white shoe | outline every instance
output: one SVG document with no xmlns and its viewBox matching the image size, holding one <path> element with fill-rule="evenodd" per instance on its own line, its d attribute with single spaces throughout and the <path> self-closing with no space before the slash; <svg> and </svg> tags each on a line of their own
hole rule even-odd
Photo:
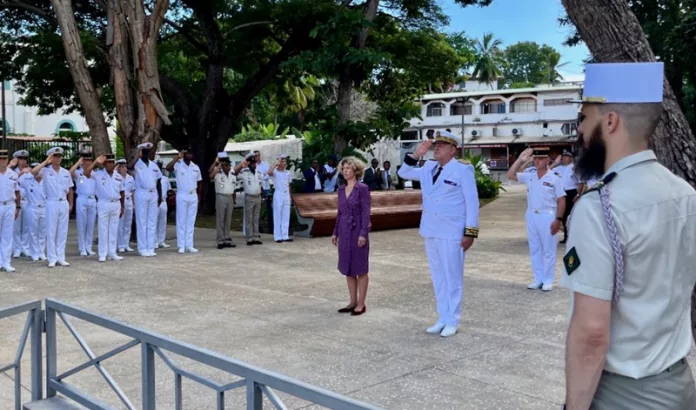
<svg viewBox="0 0 696 410">
<path fill-rule="evenodd" d="M 445 327 L 445 325 L 440 323 L 436 323 L 436 324 L 426 330 L 427 333 L 432 334 L 438 334 L 442 332 Z"/>
<path fill-rule="evenodd" d="M 71 264 L 66 261 L 58 261 L 58 264 L 61 266 L 66 266 L 64 267 L 71 266 L 69 265 Z"/>
<path fill-rule="evenodd" d="M 152 257 L 154 257 L 158 255 L 153 251 L 155 250 L 153 250 L 149 252 L 149 256 Z"/>
<path fill-rule="evenodd" d="M 101 262 L 106 262 L 106 257 L 99 257 L 98 261 Z"/>
<path fill-rule="evenodd" d="M 81 251 L 80 254 L 80 256 L 84 257 L 88 256 L 87 252 L 85 251 Z"/>
<path fill-rule="evenodd" d="M 7 265 L 1 268 L 9 273 L 15 272 L 16 270 L 15 268 L 9 265 Z"/>
<path fill-rule="evenodd" d="M 124 258 L 117 255 L 112 255 L 107 258 L 114 261 L 119 261 L 124 259 Z"/>
<path fill-rule="evenodd" d="M 552 290 L 553 288 L 553 284 L 543 284 L 542 289 L 542 291 L 547 292 Z"/>
<path fill-rule="evenodd" d="M 440 332 L 441 337 L 449 337 L 455 335 L 457 332 L 457 327 L 455 326 L 447 326 L 442 330 L 441 334 Z"/>
<path fill-rule="evenodd" d="M 193 253 L 197 253 L 199 252 L 196 248 L 190 247 L 186 249 L 186 252 Z"/>
<path fill-rule="evenodd" d="M 18 258 L 21 257 L 21 253 L 13 253 L 12 257 L 14 258 Z"/>
<path fill-rule="evenodd" d="M 183 254 L 185 253 L 185 249 L 183 248 L 179 248 L 178 251 L 179 254 Z"/>
<path fill-rule="evenodd" d="M 541 288 L 542 287 L 542 283 L 538 282 L 535 282 L 528 285 L 527 288 L 528 289 L 536 290 Z"/>
<path fill-rule="evenodd" d="M 120 253 L 124 253 L 125 251 L 125 249 L 123 248 L 118 248 L 118 252 Z"/>
<path fill-rule="evenodd" d="M 86 252 L 88 256 L 93 256 L 97 254 L 95 252 L 91 250 L 87 250 Z"/>
<path fill-rule="evenodd" d="M 126 252 L 134 252 L 134 249 L 127 246 L 125 249 Z"/>
<path fill-rule="evenodd" d="M 41 261 L 46 261 L 47 259 L 47 257 L 43 255 L 42 255 L 38 257 L 38 260 Z"/>
<path fill-rule="evenodd" d="M 50 268 L 54 268 L 56 266 L 56 262 L 49 262 L 48 267 Z"/>
<path fill-rule="evenodd" d="M 159 244 L 158 247 L 163 248 L 168 248 L 172 247 L 170 245 L 165 243 L 166 242 L 163 242 Z"/>
<path fill-rule="evenodd" d="M 150 255 L 148 251 L 146 251 L 138 253 L 141 255 L 139 256 L 145 257 L 149 257 Z"/>
</svg>

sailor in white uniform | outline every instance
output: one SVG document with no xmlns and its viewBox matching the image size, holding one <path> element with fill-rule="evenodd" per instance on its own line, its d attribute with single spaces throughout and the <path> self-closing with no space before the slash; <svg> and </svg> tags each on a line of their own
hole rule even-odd
<svg viewBox="0 0 696 410">
<path fill-rule="evenodd" d="M 540 289 L 551 292 L 555 278 L 557 247 L 557 234 L 563 221 L 566 193 L 563 187 L 563 181 L 561 176 L 549 170 L 549 147 L 539 147 L 534 149 L 529 148 L 522 152 L 517 160 L 508 171 L 508 178 L 526 185 L 528 205 L 526 216 L 526 220 L 531 263 L 534 276 L 534 282 L 528 285 L 528 289 Z M 537 172 L 521 172 L 521 167 L 533 157 Z"/>
<path fill-rule="evenodd" d="M 29 251 L 33 261 L 46 261 L 46 241 L 47 233 L 46 210 L 47 203 L 43 185 L 32 175 L 31 170 L 39 165 L 39 163 L 32 163 L 31 167 L 25 168 L 19 178 L 20 185 L 25 192 L 27 199 L 27 207 L 22 209 L 26 213 L 27 223 L 27 229 L 30 235 Z"/>
<path fill-rule="evenodd" d="M 156 256 L 155 252 L 156 240 L 156 230 L 158 211 L 158 186 L 157 181 L 162 175 L 161 171 L 154 162 L 150 160 L 150 153 L 154 144 L 147 142 L 137 146 L 140 151 L 140 158 L 134 163 L 135 195 L 135 210 L 138 250 L 141 256 L 148 257 Z"/>
<path fill-rule="evenodd" d="M 85 152 L 80 154 L 79 160 L 71 167 L 70 172 L 75 184 L 76 202 L 76 224 L 78 245 L 80 256 L 91 256 L 95 255 L 92 248 L 97 214 L 97 194 L 95 181 L 91 178 L 85 176 L 85 169 L 91 166 L 93 162 L 92 153 Z"/>
<path fill-rule="evenodd" d="M 30 234 L 28 227 L 29 222 L 26 215 L 27 201 L 25 191 L 20 182 L 21 209 L 18 216 L 15 220 L 14 226 L 13 253 L 13 257 L 30 256 L 29 246 Z M 26 150 L 19 150 L 14 153 L 9 165 L 12 170 L 19 176 L 24 170 L 29 168 L 28 159 L 30 153 Z"/>
<path fill-rule="evenodd" d="M 124 210 L 123 214 L 119 220 L 119 231 L 117 243 L 118 252 L 122 253 L 127 252 L 133 252 L 134 250 L 129 246 L 130 242 L 131 231 L 134 209 L 134 199 L 135 183 L 134 179 L 127 171 L 127 162 L 125 159 L 116 160 L 117 170 L 123 179 L 124 191 Z"/>
<path fill-rule="evenodd" d="M 5 271 L 14 273 L 15 269 L 11 265 L 14 230 L 14 221 L 18 216 L 21 209 L 20 199 L 20 191 L 17 173 L 8 167 L 8 154 L 7 150 L 0 150 L 0 268 Z"/>
<path fill-rule="evenodd" d="M 460 162 L 454 158 L 462 142 L 450 132 L 442 131 L 437 133 L 434 141 L 429 139 L 420 144 L 414 153 L 406 155 L 398 173 L 401 178 L 411 180 L 420 181 L 423 201 L 420 233 L 425 239 L 425 246 L 431 273 L 437 305 L 438 322 L 426 330 L 431 334 L 439 334 L 443 337 L 453 336 L 457 331 L 460 321 L 463 290 L 463 278 L 465 253 L 473 244 L 479 230 L 479 202 L 474 167 L 466 161 Z M 428 161 L 421 167 L 417 167 L 419 159 L 424 158 L 435 143 L 434 160 Z"/>
<path fill-rule="evenodd" d="M 52 268 L 58 264 L 62 266 L 69 266 L 65 256 L 65 249 L 68 232 L 69 215 L 73 208 L 74 195 L 73 190 L 74 185 L 69 171 L 60 166 L 62 160 L 63 150 L 60 146 L 47 150 L 47 159 L 32 170 L 32 174 L 43 185 L 47 200 L 46 216 L 47 234 L 47 247 L 48 267 Z"/>
<path fill-rule="evenodd" d="M 168 192 L 172 189 L 168 174 L 167 176 L 162 172 L 162 176 L 158 179 L 158 190 L 159 194 L 158 213 L 156 231 L 156 248 L 168 248 L 171 246 L 166 243 L 167 224 L 168 214 L 169 213 L 167 200 Z M 163 171 L 163 163 L 157 160 L 157 166 L 159 167 L 160 171 Z"/>
<path fill-rule="evenodd" d="M 286 169 L 287 163 L 287 155 L 280 155 L 268 172 L 269 177 L 273 178 L 274 187 L 273 204 L 274 238 L 275 242 L 293 242 L 289 237 L 290 204 L 291 206 L 290 185 L 292 182 L 292 173 Z"/>
<path fill-rule="evenodd" d="M 99 262 L 104 262 L 108 259 L 116 261 L 124 259 L 116 254 L 117 247 L 119 220 L 124 210 L 125 197 L 122 176 L 115 170 L 116 166 L 114 157 L 111 153 L 99 157 L 85 169 L 84 175 L 92 178 L 95 182 L 98 201 L 98 232 L 99 236 L 98 247 Z"/>
<path fill-rule="evenodd" d="M 193 152 L 189 149 L 180 152 L 167 166 L 167 169 L 170 173 L 174 169 L 176 180 L 177 189 L 176 196 L 176 221 L 178 253 L 182 254 L 186 252 L 195 253 L 199 251 L 193 246 L 195 225 L 198 209 L 199 199 L 201 192 L 201 186 L 202 176 L 199 166 L 193 162 Z"/>
</svg>

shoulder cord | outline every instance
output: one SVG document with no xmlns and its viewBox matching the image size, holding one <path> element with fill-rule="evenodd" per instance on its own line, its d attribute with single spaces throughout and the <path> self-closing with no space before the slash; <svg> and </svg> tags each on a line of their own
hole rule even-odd
<svg viewBox="0 0 696 410">
<path fill-rule="evenodd" d="M 613 301 L 617 303 L 623 291 L 624 267 L 623 251 L 622 246 L 620 241 L 615 221 L 611 213 L 609 198 L 609 189 L 603 184 L 599 189 L 599 195 L 604 217 L 609 233 L 615 264 L 615 275 L 614 282 Z"/>
</svg>

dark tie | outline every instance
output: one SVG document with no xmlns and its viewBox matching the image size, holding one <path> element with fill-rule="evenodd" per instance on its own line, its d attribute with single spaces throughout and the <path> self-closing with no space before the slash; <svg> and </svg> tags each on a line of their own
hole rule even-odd
<svg viewBox="0 0 696 410">
<path fill-rule="evenodd" d="M 443 168 L 442 167 L 438 167 L 438 171 L 436 173 L 433 177 L 433 181 L 432 179 L 433 185 L 434 185 L 438 178 Z"/>
</svg>

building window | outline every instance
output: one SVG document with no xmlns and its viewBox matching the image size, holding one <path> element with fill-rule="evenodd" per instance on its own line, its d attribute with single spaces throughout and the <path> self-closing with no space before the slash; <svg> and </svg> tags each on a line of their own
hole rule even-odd
<svg viewBox="0 0 696 410">
<path fill-rule="evenodd" d="M 575 123 L 564 123 L 561 128 L 563 135 L 573 135 L 577 134 L 577 124 Z"/>
<path fill-rule="evenodd" d="M 4 88 L 6 90 L 10 90 L 11 88 L 11 82 L 8 80 L 7 80 L 3 82 Z"/>
<path fill-rule="evenodd" d="M 556 106 L 567 105 L 571 104 L 567 101 L 571 98 L 554 98 L 552 99 L 545 99 L 543 103 L 544 106 Z"/>
<path fill-rule="evenodd" d="M 427 108 L 426 116 L 429 117 L 436 117 L 443 116 L 443 113 L 445 105 L 442 103 L 431 103 Z"/>
<path fill-rule="evenodd" d="M 58 125 L 56 129 L 56 134 L 60 134 L 60 132 L 73 132 L 77 131 L 77 128 L 73 121 L 67 120 L 62 120 Z"/>
<path fill-rule="evenodd" d="M 506 113 L 506 103 L 501 101 L 495 101 L 491 102 L 487 102 L 482 104 L 482 114 L 502 114 Z"/>
<path fill-rule="evenodd" d="M 471 104 L 466 104 L 462 105 L 461 103 L 455 103 L 451 105 L 450 110 L 450 115 L 452 116 L 471 115 L 473 111 L 473 105 Z"/>
<path fill-rule="evenodd" d="M 419 140 L 419 132 L 415 130 L 410 130 L 408 131 L 403 131 L 401 135 L 401 140 L 404 141 L 410 141 Z"/>
<path fill-rule="evenodd" d="M 536 101 L 532 99 L 519 99 L 521 100 L 516 100 L 511 103 L 511 113 L 519 113 L 532 112 L 536 112 Z"/>
</svg>

